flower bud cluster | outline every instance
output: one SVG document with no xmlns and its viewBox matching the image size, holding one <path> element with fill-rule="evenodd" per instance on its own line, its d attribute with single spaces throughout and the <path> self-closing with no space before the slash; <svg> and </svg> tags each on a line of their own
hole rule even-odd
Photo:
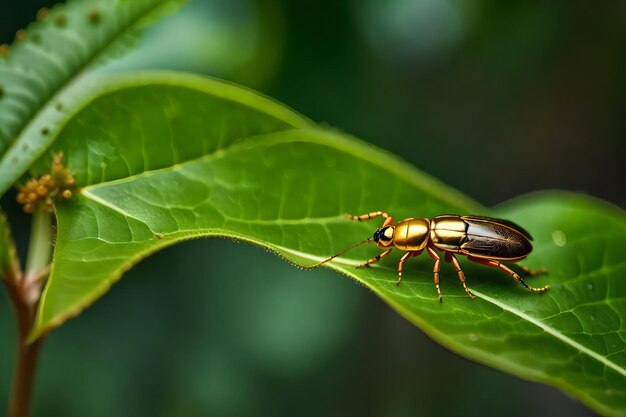
<svg viewBox="0 0 626 417">
<path fill-rule="evenodd" d="M 54 202 L 60 198 L 68 199 L 72 197 L 72 190 L 75 185 L 75 180 L 69 169 L 63 166 L 62 162 L 63 154 L 61 153 L 56 155 L 53 159 L 50 173 L 37 178 L 32 178 L 19 188 L 19 191 L 16 199 L 23 207 L 24 212 L 28 213 L 32 213 L 39 204 L 44 204 L 50 212 L 53 210 Z"/>
</svg>

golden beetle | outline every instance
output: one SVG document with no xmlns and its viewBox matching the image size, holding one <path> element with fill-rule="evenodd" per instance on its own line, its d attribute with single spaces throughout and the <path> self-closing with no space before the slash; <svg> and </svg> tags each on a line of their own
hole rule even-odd
<svg viewBox="0 0 626 417">
<path fill-rule="evenodd" d="M 394 247 L 406 252 L 399 261 L 397 286 L 401 282 L 403 266 L 409 257 L 420 255 L 425 249 L 435 262 L 433 270 L 435 286 L 441 303 L 442 297 L 439 282 L 439 275 L 441 259 L 436 250 L 443 251 L 445 260 L 452 263 L 466 292 L 471 298 L 475 298 L 465 283 L 466 279 L 455 254 L 466 255 L 468 260 L 484 265 L 501 269 L 529 290 L 535 292 L 544 292 L 549 289 L 549 285 L 539 288 L 531 287 L 514 271 L 501 262 L 516 262 L 525 258 L 532 251 L 531 236 L 524 229 L 510 221 L 486 217 L 474 216 L 442 215 L 431 218 L 408 218 L 395 225 L 387 212 L 377 211 L 358 216 L 346 215 L 349 219 L 361 221 L 379 217 L 385 218 L 383 225 L 375 231 L 373 237 L 358 243 L 313 266 L 317 267 L 359 245 L 373 241 L 385 251 L 357 267 L 369 266 L 389 254 Z M 533 271 L 518 265 L 526 273 L 533 275 L 544 271 Z"/>
</svg>

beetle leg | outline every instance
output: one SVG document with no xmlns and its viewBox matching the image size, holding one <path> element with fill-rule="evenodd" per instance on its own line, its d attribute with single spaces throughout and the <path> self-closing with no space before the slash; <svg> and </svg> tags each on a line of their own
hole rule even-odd
<svg viewBox="0 0 626 417">
<path fill-rule="evenodd" d="M 435 262 L 433 270 L 434 277 L 434 281 L 439 297 L 440 304 L 442 301 L 442 293 L 440 289 L 439 280 L 439 276 L 440 266 L 441 260 L 438 254 L 429 246 L 426 247 L 428 253 Z"/>
<path fill-rule="evenodd" d="M 449 263 L 451 260 L 465 291 L 473 300 L 475 297 L 466 285 L 466 279 L 463 271 L 462 270 L 457 258 L 454 254 L 450 252 L 446 252 L 445 255 L 446 255 L 446 259 Z"/>
<path fill-rule="evenodd" d="M 396 285 L 399 285 L 402 279 L 402 275 L 403 265 L 406 261 L 412 254 L 412 252 L 406 252 L 402 257 L 399 262 L 398 267 L 398 280 L 396 281 Z"/>
<path fill-rule="evenodd" d="M 525 273 L 530 276 L 533 276 L 543 274 L 549 272 L 547 271 L 549 270 L 545 269 L 532 270 L 525 266 L 515 264 Z"/>
<path fill-rule="evenodd" d="M 501 269 L 521 284 L 530 291 L 535 292 L 544 292 L 550 288 L 550 285 L 546 285 L 543 287 L 538 288 L 529 286 L 518 274 L 508 267 L 499 261 L 488 259 L 479 258 L 471 256 L 468 256 L 468 260 L 484 265 L 492 267 L 496 267 Z"/>
<path fill-rule="evenodd" d="M 391 248 L 385 251 L 373 258 L 364 263 L 357 265 L 356 268 L 367 267 L 369 267 L 369 265 L 376 262 L 381 259 L 389 253 L 390 253 L 393 248 Z"/>
<path fill-rule="evenodd" d="M 357 216 L 349 214 L 346 214 L 345 217 L 356 221 L 369 220 L 373 218 L 381 216 L 386 219 L 390 217 L 388 213 L 383 211 L 376 211 L 374 212 L 368 213 L 361 215 L 357 215 Z"/>
</svg>

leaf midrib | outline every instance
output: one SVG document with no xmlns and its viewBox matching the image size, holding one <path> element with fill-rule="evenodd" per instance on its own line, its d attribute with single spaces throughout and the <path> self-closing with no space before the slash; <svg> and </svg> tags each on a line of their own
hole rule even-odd
<svg viewBox="0 0 626 417">
<path fill-rule="evenodd" d="M 302 143 L 314 143 L 344 152 L 378 166 L 382 169 L 403 179 L 418 189 L 431 194 L 443 202 L 466 208 L 469 211 L 487 211 L 487 209 L 466 196 L 433 178 L 421 172 L 419 178 L 408 174 L 415 174 L 416 170 L 405 162 L 388 154 L 381 149 L 370 146 L 357 145 L 332 131 L 323 128 L 305 127 L 295 127 L 280 131 L 241 138 L 229 145 L 211 153 L 177 163 L 170 166 L 142 172 L 122 178 L 88 185 L 81 190 L 93 195 L 91 190 L 132 181 L 140 177 L 182 169 L 184 165 L 224 156 L 229 152 L 249 149 L 261 146 L 271 146 L 283 143 L 298 143 L 289 136 L 296 130 L 303 136 Z"/>
<path fill-rule="evenodd" d="M 471 290 L 475 295 L 525 320 L 535 325 L 551 335 L 559 339 L 589 356 L 594 359 L 615 370 L 622 375 L 626 377 L 626 369 L 622 368 L 618 365 L 607 358 L 557 331 L 553 328 L 547 325 L 541 321 L 532 317 L 521 311 L 515 309 L 503 303 L 476 290 Z"/>
<path fill-rule="evenodd" d="M 322 224 L 339 222 L 346 219 L 342 216 L 310 217 L 306 217 L 295 219 L 270 219 L 266 220 L 260 219 L 245 219 L 223 216 L 228 220 L 255 224 L 270 225 L 290 225 L 313 224 Z M 92 193 L 88 189 L 83 189 L 82 194 L 89 199 L 102 205 L 126 217 L 130 218 L 143 224 L 153 233 L 157 233 L 148 226 L 143 220 L 139 219 L 118 206 L 113 204 L 106 200 Z M 180 229 L 176 232 L 185 232 L 188 230 Z"/>
</svg>

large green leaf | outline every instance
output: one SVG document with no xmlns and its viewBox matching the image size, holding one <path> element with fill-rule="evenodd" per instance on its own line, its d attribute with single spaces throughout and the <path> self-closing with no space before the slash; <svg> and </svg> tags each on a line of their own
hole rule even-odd
<svg viewBox="0 0 626 417">
<path fill-rule="evenodd" d="M 183 1 L 181 0 L 75 0 L 55 6 L 49 13 L 40 14 L 41 20 L 30 25 L 18 37 L 5 56 L 0 56 L 0 157 L 0 196 L 20 178 L 33 162 L 42 155 L 55 138 L 57 126 L 55 115 L 63 116 L 68 107 L 62 91 L 83 72 L 102 60 L 122 52 L 135 42 L 142 29 L 157 17 Z"/>
<path fill-rule="evenodd" d="M 180 75 L 133 75 L 109 81 L 102 94 L 86 103 L 66 122 L 52 150 L 63 151 L 81 189 L 57 207 L 58 233 L 51 275 L 42 298 L 33 337 L 41 335 L 99 298 L 124 272 L 146 256 L 178 241 L 203 236 L 227 236 L 259 245 L 305 267 L 371 235 L 380 221 L 354 223 L 342 217 L 342 213 L 362 213 L 380 209 L 389 210 L 397 219 L 452 213 L 495 214 L 388 154 L 337 132 L 319 128 L 278 104 L 247 91 L 215 81 Z M 547 294 L 532 294 L 499 271 L 464 262 L 468 283 L 478 298 L 472 301 L 464 292 L 453 269 L 444 266 L 442 273 L 443 303 L 439 303 L 432 279 L 432 261 L 426 255 L 409 262 L 402 285 L 395 286 L 398 251 L 368 269 L 354 269 L 354 265 L 380 252 L 375 246 L 361 246 L 328 265 L 366 286 L 404 316 L 447 347 L 464 355 L 523 377 L 556 385 L 606 414 L 622 414 L 626 403 L 626 379 L 622 319 L 626 289 L 619 279 L 625 268 L 622 240 L 626 235 L 624 213 L 579 196 L 551 195 L 528 198 L 497 210 L 498 215 L 519 222 L 536 237 L 536 247 L 527 265 L 548 268 L 551 275 L 531 278 L 533 285 L 553 284 Z M 47 163 L 44 159 L 37 169 L 43 172 Z"/>
</svg>

